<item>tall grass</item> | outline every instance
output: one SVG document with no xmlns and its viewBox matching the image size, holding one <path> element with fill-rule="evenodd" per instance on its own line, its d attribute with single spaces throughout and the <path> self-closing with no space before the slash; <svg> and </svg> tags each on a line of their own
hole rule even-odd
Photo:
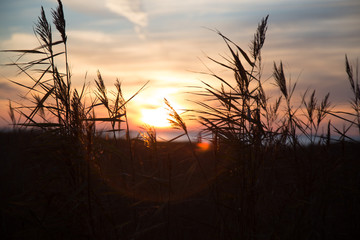
<svg viewBox="0 0 360 240">
<path fill-rule="evenodd" d="M 29 129 L 34 131 L 1 134 L 1 145 L 9 148 L 2 161 L 1 175 L 9 182 L 7 187 L 0 187 L 7 194 L 0 207 L 5 220 L 1 228 L 4 235 L 12 237 L 98 239 L 307 239 L 324 239 L 351 236 L 359 227 L 359 190 L 353 180 L 358 176 L 357 141 L 347 133 L 352 128 L 360 128 L 360 102 L 358 72 L 345 57 L 345 69 L 353 96 L 351 103 L 353 112 L 335 111 L 329 93 L 319 99 L 315 90 L 306 90 L 297 106 L 293 98 L 297 85 L 288 79 L 282 62 L 274 63 L 272 78 L 279 91 L 279 96 L 268 96 L 262 77 L 262 54 L 268 28 L 268 15 L 261 20 L 251 41 L 248 53 L 220 32 L 216 31 L 229 51 L 228 57 L 219 61 L 209 56 L 209 60 L 231 72 L 233 77 L 229 79 L 210 71 L 210 75 L 220 83 L 219 88 L 204 81 L 200 101 L 195 101 L 198 107 L 195 111 L 207 137 L 212 143 L 209 151 L 199 151 L 190 136 L 188 127 L 183 117 L 174 109 L 169 101 L 164 100 L 169 112 L 169 120 L 173 127 L 182 130 L 182 134 L 168 141 L 158 141 L 156 129 L 147 125 L 137 138 L 131 137 L 127 112 L 128 103 L 144 88 L 147 83 L 128 99 L 124 98 L 121 81 L 115 80 L 115 91 L 109 93 L 102 75 L 98 72 L 93 93 L 85 82 L 80 90 L 74 87 L 68 61 L 66 25 L 62 3 L 58 0 L 58 6 L 52 13 L 53 24 L 61 37 L 57 40 L 53 39 L 52 24 L 48 20 L 43 8 L 34 29 L 40 46 L 29 50 L 5 50 L 21 54 L 19 58 L 9 65 L 16 67 L 33 82 L 29 85 L 13 82 L 27 90 L 25 104 L 9 103 L 9 117 L 15 129 Z M 343 131 L 331 122 L 334 117 L 344 122 Z M 96 127 L 99 122 L 108 123 L 108 129 L 100 131 Z M 98 109 L 105 110 L 107 116 L 97 117 Z M 20 62 L 25 56 L 35 57 L 35 60 Z M 187 137 L 187 142 L 175 142 L 182 136 Z M 61 71 L 58 67 L 59 61 L 64 67 Z"/>
<path fill-rule="evenodd" d="M 277 186 L 269 186 L 267 181 L 272 181 L 269 177 L 276 172 L 280 161 L 283 167 L 290 167 L 287 171 L 296 171 L 292 173 L 298 178 L 295 186 L 302 189 L 304 195 L 299 194 L 299 199 L 312 194 L 317 195 L 312 192 L 318 181 L 324 183 L 329 175 L 321 175 L 316 168 L 323 163 L 325 156 L 314 157 L 315 152 L 307 152 L 309 147 L 315 151 L 319 150 L 322 145 L 326 154 L 331 151 L 332 143 L 348 140 L 355 141 L 347 133 L 352 127 L 358 127 L 359 105 L 359 86 L 357 73 L 355 74 L 346 57 L 345 62 L 346 70 L 354 97 L 351 102 L 354 112 L 333 111 L 333 106 L 330 102 L 330 93 L 326 94 L 321 101 L 317 99 L 315 90 L 303 93 L 300 105 L 294 107 L 293 98 L 297 83 L 292 84 L 287 78 L 282 62 L 274 63 L 272 76 L 275 84 L 279 89 L 280 97 L 268 96 L 263 86 L 262 74 L 261 53 L 266 38 L 268 15 L 259 24 L 253 39 L 250 44 L 249 55 L 238 45 L 220 32 L 216 31 L 228 48 L 230 57 L 220 61 L 208 56 L 208 59 L 232 73 L 233 79 L 227 79 L 211 71 L 209 73 L 220 85 L 219 89 L 204 81 L 204 91 L 195 94 L 205 96 L 205 100 L 195 102 L 199 107 L 196 111 L 204 129 L 219 152 L 216 156 L 218 162 L 228 169 L 228 174 L 232 175 L 234 187 L 229 198 L 224 200 L 221 196 L 225 190 L 217 188 L 218 203 L 223 207 L 226 201 L 231 210 L 232 224 L 222 223 L 224 228 L 220 233 L 223 238 L 259 239 L 259 229 L 263 221 L 260 211 L 265 208 L 262 194 L 267 191 L 278 192 Z M 344 120 L 347 125 L 342 132 L 332 122 L 330 116 Z M 295 229 L 311 228 L 306 222 L 299 222 Z M 279 158 L 286 158 L 287 163 L 282 162 Z M 272 237 L 278 237 L 277 233 L 273 233 Z M 295 217 L 301 220 L 301 215 Z M 336 167 L 328 162 L 329 166 Z"/>
<path fill-rule="evenodd" d="M 106 122 L 110 124 L 110 130 L 113 134 L 113 138 L 117 141 L 119 137 L 119 132 L 125 129 L 128 143 L 121 143 L 131 147 L 129 136 L 130 129 L 127 120 L 126 104 L 138 94 L 145 85 L 128 99 L 123 98 L 121 83 L 117 80 L 115 84 L 115 91 L 114 96 L 109 97 L 101 74 L 98 71 L 98 77 L 95 81 L 96 86 L 95 99 L 90 94 L 85 82 L 80 90 L 73 87 L 72 82 L 72 76 L 69 68 L 67 44 L 66 23 L 62 4 L 59 0 L 57 9 L 51 11 L 53 23 L 60 36 L 60 40 L 54 40 L 52 24 L 48 19 L 43 7 L 34 28 L 35 35 L 39 42 L 39 46 L 34 49 L 26 50 L 4 50 L 8 52 L 13 52 L 21 54 L 16 61 L 7 65 L 18 67 L 20 73 L 25 74 L 33 83 L 29 85 L 12 81 L 26 90 L 25 98 L 27 103 L 16 106 L 9 102 L 9 112 L 13 126 L 20 130 L 24 128 L 34 130 L 39 129 L 44 134 L 40 137 L 48 138 L 49 142 L 43 142 L 42 148 L 56 148 L 50 157 L 65 164 L 66 174 L 62 178 L 69 183 L 62 183 L 65 189 L 58 189 L 62 192 L 68 191 L 69 197 L 63 204 L 63 206 L 74 204 L 80 207 L 75 207 L 73 214 L 84 218 L 85 227 L 84 234 L 88 234 L 93 238 L 98 238 L 101 231 L 105 231 L 105 227 L 99 221 L 97 213 L 103 206 L 96 203 L 98 197 L 95 193 L 96 186 L 92 185 L 94 172 L 101 172 L 99 160 L 99 151 L 96 139 L 100 134 L 96 129 L 96 122 Z M 96 117 L 96 110 L 100 105 L 107 110 L 108 117 Z M 65 66 L 63 73 L 58 67 L 59 62 Z M 21 62 L 26 56 L 36 60 Z M 52 141 L 56 141 L 58 146 L 54 147 Z M 51 198 L 61 193 L 54 193 Z M 125 127 L 120 125 L 125 122 Z"/>
</svg>

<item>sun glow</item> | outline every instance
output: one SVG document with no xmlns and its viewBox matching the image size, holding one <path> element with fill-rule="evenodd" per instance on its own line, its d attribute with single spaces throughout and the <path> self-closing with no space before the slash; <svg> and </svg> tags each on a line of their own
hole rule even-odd
<svg viewBox="0 0 360 240">
<path fill-rule="evenodd" d="M 159 107 L 160 108 L 152 109 L 143 109 L 141 110 L 142 116 L 141 120 L 142 122 L 151 126 L 164 128 L 169 127 L 170 127 L 170 124 L 168 120 L 167 119 L 169 118 L 167 110 L 165 108 Z"/>
<path fill-rule="evenodd" d="M 141 123 L 159 128 L 167 128 L 172 127 L 168 119 L 170 118 L 168 109 L 164 101 L 164 98 L 168 99 L 172 107 L 176 110 L 179 115 L 184 111 L 182 106 L 180 106 L 176 100 L 175 94 L 179 91 L 175 88 L 160 88 L 150 93 L 152 95 L 146 95 L 140 96 L 137 100 L 139 101 L 141 108 L 140 113 L 141 115 L 139 119 Z"/>
</svg>

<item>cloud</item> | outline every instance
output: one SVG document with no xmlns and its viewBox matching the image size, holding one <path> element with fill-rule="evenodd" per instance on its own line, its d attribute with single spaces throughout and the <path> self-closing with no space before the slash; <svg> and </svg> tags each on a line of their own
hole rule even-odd
<svg viewBox="0 0 360 240">
<path fill-rule="evenodd" d="M 8 84 L 9 83 L 1 82 L 0 83 L 0 90 L 5 91 L 16 91 L 16 89 Z"/>
<path fill-rule="evenodd" d="M 89 31 L 75 30 L 71 30 L 67 32 L 70 37 L 71 35 L 71 39 L 73 39 L 82 42 L 92 42 L 98 44 L 106 44 L 114 42 L 114 41 L 111 35 L 110 34 L 106 34 L 102 32 L 96 31 Z"/>
<path fill-rule="evenodd" d="M 131 22 L 138 26 L 145 27 L 147 26 L 148 22 L 147 14 L 143 11 L 142 6 L 142 2 L 139 0 L 107 0 L 105 6 L 111 11 L 115 13 L 125 17 Z"/>
<path fill-rule="evenodd" d="M 5 41 L 0 42 L 0 48 L 3 49 L 30 49 L 34 48 L 38 46 L 38 42 L 34 34 L 20 33 L 15 33 L 11 35 L 10 38 L 3 40 Z"/>
<path fill-rule="evenodd" d="M 148 24 L 148 18 L 147 13 L 143 11 L 142 6 L 142 1 L 140 0 L 107 0 L 106 2 L 106 6 L 109 10 L 126 18 L 135 25 L 134 29 L 140 39 L 145 39 L 146 37 L 143 27 L 144 29 Z"/>
<path fill-rule="evenodd" d="M 88 13 L 95 15 L 109 15 L 109 12 L 125 18 L 134 25 L 134 31 L 138 34 L 140 38 L 144 38 L 144 33 L 143 29 L 148 25 L 148 14 L 143 10 L 142 6 L 142 0 L 99 0 L 95 1 L 79 0 L 63 0 L 64 6 L 69 7 L 77 11 Z"/>
<path fill-rule="evenodd" d="M 89 0 L 62 0 L 63 4 L 65 8 L 70 8 L 80 12 L 85 12 L 93 14 L 103 14 L 105 11 L 106 13 L 105 1 L 107 0 L 87 1 Z"/>
<path fill-rule="evenodd" d="M 11 99 L 13 96 L 18 90 L 14 87 L 5 82 L 0 82 L 0 97 L 1 101 L 3 99 Z"/>
</svg>

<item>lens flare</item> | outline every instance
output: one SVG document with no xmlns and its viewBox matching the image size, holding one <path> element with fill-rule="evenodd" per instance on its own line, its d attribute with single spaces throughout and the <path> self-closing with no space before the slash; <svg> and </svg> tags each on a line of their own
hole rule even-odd
<svg viewBox="0 0 360 240">
<path fill-rule="evenodd" d="M 199 151 L 200 151 L 204 152 L 210 149 L 210 143 L 205 142 L 201 142 L 196 144 L 198 152 Z"/>
</svg>

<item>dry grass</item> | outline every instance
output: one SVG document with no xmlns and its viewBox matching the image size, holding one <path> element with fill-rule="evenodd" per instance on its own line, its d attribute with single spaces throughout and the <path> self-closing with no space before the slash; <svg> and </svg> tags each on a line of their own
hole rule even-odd
<svg viewBox="0 0 360 240">
<path fill-rule="evenodd" d="M 204 100 L 196 102 L 199 108 L 194 110 L 204 128 L 204 136 L 213 143 L 208 151 L 201 151 L 191 139 L 185 121 L 165 98 L 171 124 L 184 132 L 168 142 L 158 142 L 156 128 L 146 126 L 138 138 L 131 138 L 127 115 L 127 103 L 139 93 L 146 84 L 128 99 L 124 98 L 120 81 L 115 81 L 115 92 L 109 93 L 99 71 L 95 83 L 94 98 L 87 97 L 90 90 L 85 83 L 81 89 L 73 89 L 71 82 L 71 74 L 68 67 L 66 26 L 62 4 L 59 0 L 57 9 L 52 11 L 53 22 L 61 38 L 54 42 L 51 25 L 42 9 L 34 30 L 40 44 L 39 48 L 28 50 L 6 50 L 21 54 L 18 61 L 11 63 L 34 82 L 29 86 L 19 82 L 15 83 L 27 90 L 25 104 L 9 103 L 9 115 L 14 130 L 0 133 L 1 159 L 1 208 L 1 236 L 6 238 L 67 239 L 330 239 L 349 238 L 359 234 L 360 193 L 358 187 L 358 173 L 360 168 L 357 151 L 359 144 L 348 132 L 352 127 L 360 129 L 358 72 L 345 58 L 345 68 L 354 97 L 351 101 L 353 112 L 334 112 L 328 94 L 319 100 L 314 89 L 306 91 L 299 106 L 294 106 L 292 99 L 297 86 L 287 79 L 283 63 L 274 63 L 273 80 L 279 90 L 280 96 L 267 96 L 262 78 L 261 52 L 266 40 L 268 16 L 261 20 L 250 44 L 249 55 L 238 45 L 220 32 L 216 31 L 228 48 L 230 57 L 222 62 L 210 57 L 208 58 L 233 73 L 233 79 L 228 80 L 213 72 L 208 73 L 222 84 L 217 88 L 205 82 L 202 95 Z M 332 125 L 330 116 L 344 121 L 343 131 Z M 109 123 L 108 133 L 96 130 L 97 122 Z M 56 67 L 60 56 L 65 63 L 63 72 Z M 25 55 L 40 57 L 28 62 L 20 62 Z M 96 111 L 100 108 L 107 112 L 107 117 L 97 117 Z M 189 141 L 181 142 L 174 141 L 185 135 Z M 35 78 L 31 70 L 41 73 Z M 124 138 L 120 138 L 120 132 L 125 132 Z M 305 145 L 300 136 L 306 138 Z"/>
</svg>

